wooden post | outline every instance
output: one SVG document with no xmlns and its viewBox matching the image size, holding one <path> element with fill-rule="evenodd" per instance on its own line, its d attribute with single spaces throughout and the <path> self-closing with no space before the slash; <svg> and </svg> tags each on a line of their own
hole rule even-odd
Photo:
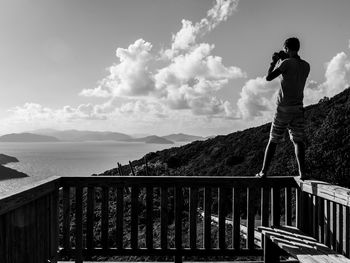
<svg viewBox="0 0 350 263">
<path fill-rule="evenodd" d="M 109 199 L 109 188 L 105 186 L 103 186 L 102 189 L 102 195 L 101 214 L 102 218 L 101 219 L 101 240 L 103 250 L 108 248 L 108 227 L 109 219 L 108 214 L 109 206 L 108 207 Z"/>
<path fill-rule="evenodd" d="M 76 201 L 76 234 L 76 245 L 75 250 L 76 248 L 76 253 L 75 258 L 76 256 L 75 262 L 78 263 L 83 263 L 83 259 L 82 252 L 83 247 L 82 238 L 83 238 L 82 234 L 82 187 L 77 185 L 76 190 L 76 197 L 75 195 Z"/>
<path fill-rule="evenodd" d="M 167 249 L 167 242 L 168 222 L 168 214 L 167 210 L 168 206 L 167 187 L 163 186 L 164 187 L 161 187 L 161 205 L 160 209 L 161 231 L 160 237 L 161 235 L 161 249 Z"/>
<path fill-rule="evenodd" d="M 70 242 L 70 188 L 69 186 L 65 186 L 63 189 L 63 247 L 64 249 L 68 249 L 71 247 Z"/>
<path fill-rule="evenodd" d="M 145 155 L 144 160 L 146 171 L 146 176 L 149 176 L 149 172 L 147 160 Z"/>
<path fill-rule="evenodd" d="M 174 202 L 175 214 L 175 248 L 180 251 L 182 247 L 182 200 L 183 202 L 182 190 L 180 186 L 176 186 L 174 187 L 174 191 L 175 197 L 174 195 L 175 204 Z"/>
<path fill-rule="evenodd" d="M 272 196 L 271 200 L 272 200 L 271 204 L 272 210 L 272 225 L 276 227 L 280 226 L 280 216 L 281 212 L 280 205 L 280 189 L 278 186 L 274 186 L 272 189 Z"/>
<path fill-rule="evenodd" d="M 324 199 L 320 197 L 316 196 L 316 205 L 318 208 L 318 213 L 317 218 L 318 218 L 317 222 L 318 232 L 318 241 L 322 243 L 324 243 Z"/>
<path fill-rule="evenodd" d="M 261 190 L 261 225 L 264 226 L 269 226 L 269 193 L 271 192 L 270 188 L 266 187 L 262 187 Z"/>
<path fill-rule="evenodd" d="M 129 166 L 133 176 L 135 176 L 135 174 L 131 161 L 129 161 Z"/>
<path fill-rule="evenodd" d="M 124 214 L 123 207 L 124 209 L 123 186 L 118 184 L 117 189 L 116 199 L 117 203 L 117 209 L 116 228 L 116 244 L 118 249 L 123 249 L 123 222 Z"/>
<path fill-rule="evenodd" d="M 204 190 L 204 248 L 206 249 L 210 249 L 211 247 L 211 188 L 206 186 Z"/>
<path fill-rule="evenodd" d="M 278 246 L 273 243 L 267 236 L 265 233 L 264 238 L 264 263 L 275 263 L 279 262 L 279 251 L 280 253 Z"/>
<path fill-rule="evenodd" d="M 225 237 L 225 216 L 226 216 L 224 212 L 224 201 L 226 194 L 226 190 L 224 187 L 220 187 L 219 189 L 218 187 L 218 211 L 219 231 L 219 247 L 220 249 L 224 249 L 226 248 Z"/>
<path fill-rule="evenodd" d="M 247 190 L 247 244 L 247 248 L 250 249 L 254 249 L 254 237 L 255 219 L 254 200 L 254 190 L 248 187 Z"/>
<path fill-rule="evenodd" d="M 94 215 L 94 211 L 95 195 L 95 191 L 94 187 L 90 186 L 88 187 L 87 198 L 87 212 L 86 237 L 86 244 L 87 250 L 91 250 L 93 247 L 93 233 Z"/>
<path fill-rule="evenodd" d="M 197 246 L 196 241 L 197 243 L 197 218 L 198 198 L 198 188 L 194 187 L 191 187 L 190 190 L 190 203 L 189 207 L 190 225 L 190 247 L 191 249 L 195 249 Z"/>
<path fill-rule="evenodd" d="M 291 189 L 290 187 L 286 187 L 285 190 L 285 224 L 289 226 L 293 225 L 292 224 L 292 198 Z"/>
<path fill-rule="evenodd" d="M 146 189 L 146 245 L 147 249 L 152 249 L 153 247 L 153 189 L 151 186 L 147 186 Z"/>
<path fill-rule="evenodd" d="M 131 248 L 133 249 L 137 249 L 138 245 L 138 203 L 139 187 L 135 185 L 133 185 L 131 189 Z"/>
<path fill-rule="evenodd" d="M 233 238 L 232 236 L 234 250 L 235 249 L 238 250 L 240 249 L 240 206 L 241 188 L 237 186 L 233 189 L 233 200 L 232 204 L 233 204 L 232 211 L 233 227 L 232 232 Z"/>
</svg>

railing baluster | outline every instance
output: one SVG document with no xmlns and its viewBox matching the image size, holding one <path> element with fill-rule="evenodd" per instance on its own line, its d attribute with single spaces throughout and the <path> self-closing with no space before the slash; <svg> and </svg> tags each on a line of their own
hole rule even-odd
<svg viewBox="0 0 350 263">
<path fill-rule="evenodd" d="M 334 250 L 335 250 L 336 246 L 336 207 L 334 202 L 330 202 L 330 235 L 331 249 Z"/>
<path fill-rule="evenodd" d="M 238 250 L 240 249 L 240 204 L 241 192 L 241 188 L 237 186 L 233 190 L 233 206 L 232 210 L 233 226 L 232 232 L 233 238 L 232 236 L 234 250 L 235 249 Z"/>
<path fill-rule="evenodd" d="M 123 249 L 123 223 L 124 215 L 123 206 L 124 208 L 123 187 L 119 185 L 117 187 L 116 200 L 117 198 L 117 210 L 116 229 L 116 244 L 118 249 Z"/>
<path fill-rule="evenodd" d="M 262 187 L 261 190 L 261 225 L 264 226 L 269 226 L 269 193 L 271 192 L 270 188 L 266 187 Z"/>
<path fill-rule="evenodd" d="M 289 226 L 293 225 L 292 224 L 292 198 L 291 189 L 290 187 L 286 187 L 285 190 L 285 224 Z"/>
<path fill-rule="evenodd" d="M 103 186 L 102 189 L 102 195 L 101 214 L 101 232 L 102 230 L 101 236 L 101 240 L 103 250 L 108 248 L 108 212 L 109 206 L 108 208 L 109 196 L 109 188 L 105 186 Z"/>
<path fill-rule="evenodd" d="M 224 202 L 226 194 L 226 188 L 222 187 L 220 188 L 218 188 L 219 193 L 218 194 L 218 210 L 219 224 L 219 247 L 220 249 L 224 249 L 226 248 L 225 237 L 225 219 Z"/>
<path fill-rule="evenodd" d="M 337 226 L 336 237 L 336 251 L 339 253 L 341 253 L 343 248 L 343 212 L 342 205 L 338 204 L 337 205 L 337 212 L 336 217 L 337 223 L 336 221 Z"/>
<path fill-rule="evenodd" d="M 325 206 L 324 213 L 325 211 L 324 217 L 325 221 L 324 219 L 325 228 L 324 235 L 325 235 L 324 239 L 325 243 L 329 248 L 331 244 L 330 231 L 330 201 L 326 200 L 325 200 Z"/>
<path fill-rule="evenodd" d="M 137 249 L 138 245 L 138 203 L 139 187 L 135 185 L 134 184 L 131 188 L 131 248 L 133 249 Z"/>
<path fill-rule="evenodd" d="M 345 242 L 343 248 L 343 253 L 348 257 L 350 257 L 350 207 L 348 206 L 344 208 L 345 212 L 344 217 L 344 230 L 345 228 L 344 236 Z"/>
<path fill-rule="evenodd" d="M 63 189 L 63 248 L 65 249 L 69 249 L 71 248 L 70 239 L 70 188 L 69 186 L 65 186 Z"/>
<path fill-rule="evenodd" d="M 302 213 L 301 204 L 301 190 L 297 188 L 296 189 L 296 227 L 302 230 L 302 222 L 301 215 L 302 217 L 301 211 Z"/>
<path fill-rule="evenodd" d="M 147 186 L 146 189 L 146 245 L 147 249 L 152 249 L 153 247 L 153 189 L 151 186 Z"/>
<path fill-rule="evenodd" d="M 58 228 L 59 224 L 58 213 L 58 205 L 59 191 L 57 187 L 51 194 L 50 193 L 49 200 L 50 204 L 49 205 L 50 218 L 49 223 L 49 230 L 48 234 L 50 237 L 50 258 L 52 258 L 57 254 L 58 242 Z M 28 217 L 28 221 L 31 222 L 30 220 L 31 220 L 30 216 L 33 209 L 27 206 L 27 210 L 26 212 Z M 1 227 L 0 225 L 0 229 L 1 231 Z M 1 244 L 0 247 L 1 249 Z M 1 255 L 0 258 L 1 260 Z"/>
<path fill-rule="evenodd" d="M 204 189 L 204 248 L 206 249 L 210 249 L 211 247 L 211 188 L 207 186 Z"/>
<path fill-rule="evenodd" d="M 82 251 L 83 247 L 82 238 L 83 238 L 82 233 L 82 195 L 83 191 L 81 186 L 77 186 L 76 189 L 76 197 L 75 195 L 76 203 L 76 249 L 76 257 L 75 262 L 77 263 L 81 263 L 83 262 Z"/>
<path fill-rule="evenodd" d="M 247 189 L 247 244 L 247 248 L 250 249 L 254 249 L 254 237 L 255 219 L 254 200 L 254 190 L 252 190 L 249 186 Z"/>
<path fill-rule="evenodd" d="M 175 200 L 174 206 L 175 210 L 175 248 L 177 249 L 181 249 L 182 247 L 182 201 L 183 199 L 182 194 L 182 190 L 180 186 L 175 186 L 174 192 L 175 194 L 174 200 Z"/>
<path fill-rule="evenodd" d="M 312 195 L 310 194 L 306 194 L 307 208 L 307 212 L 303 215 L 306 215 L 306 220 L 307 228 L 306 226 L 307 232 L 305 232 L 311 236 L 313 236 L 313 214 L 314 216 L 313 209 L 313 204 Z"/>
<path fill-rule="evenodd" d="M 272 189 L 272 196 L 271 200 L 272 206 L 271 204 L 272 216 L 272 225 L 275 226 L 280 226 L 280 211 L 281 213 L 280 204 L 280 187 L 276 186 L 275 185 Z"/>
<path fill-rule="evenodd" d="M 88 187 L 87 198 L 87 219 L 86 240 L 86 244 L 87 250 L 91 250 L 93 247 L 93 231 L 94 217 L 94 213 L 95 191 L 94 187 L 90 186 Z"/>
<path fill-rule="evenodd" d="M 317 209 L 318 213 L 317 229 L 318 235 L 318 241 L 323 243 L 324 241 L 324 202 L 323 198 L 316 196 L 316 206 L 319 208 Z"/>
<path fill-rule="evenodd" d="M 312 221 L 310 225 L 310 226 L 312 229 L 312 233 L 314 238 L 318 239 L 318 213 L 317 198 L 317 197 L 313 195 L 312 194 L 310 202 L 311 200 L 312 212 Z"/>
<path fill-rule="evenodd" d="M 168 222 L 168 211 L 167 213 L 168 206 L 167 187 L 163 186 L 161 188 L 161 248 L 163 249 L 167 249 L 167 242 Z"/>
<path fill-rule="evenodd" d="M 198 198 L 198 188 L 196 187 L 191 187 L 190 190 L 190 201 L 189 199 L 190 204 L 189 208 L 190 224 L 190 247 L 191 249 L 195 249 L 197 246 L 196 241 L 197 243 L 197 218 Z"/>
</svg>

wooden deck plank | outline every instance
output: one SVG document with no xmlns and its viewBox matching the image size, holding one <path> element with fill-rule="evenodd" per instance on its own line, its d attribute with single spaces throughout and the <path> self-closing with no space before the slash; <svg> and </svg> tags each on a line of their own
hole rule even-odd
<svg viewBox="0 0 350 263">
<path fill-rule="evenodd" d="M 305 263 L 312 262 L 346 263 L 350 263 L 350 259 L 332 250 L 324 244 L 321 243 L 312 237 L 306 235 L 295 227 L 284 226 L 279 228 L 274 228 L 260 227 L 262 234 L 266 236 L 281 248 L 288 253 L 293 256 L 301 262 Z"/>
</svg>

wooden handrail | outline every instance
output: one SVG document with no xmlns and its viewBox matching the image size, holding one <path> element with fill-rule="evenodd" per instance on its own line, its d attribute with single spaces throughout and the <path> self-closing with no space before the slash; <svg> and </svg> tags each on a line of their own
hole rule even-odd
<svg viewBox="0 0 350 263">
<path fill-rule="evenodd" d="M 296 183 L 298 184 L 297 205 L 297 226 L 306 233 L 312 236 L 332 249 L 337 252 L 350 257 L 350 189 L 334 185 L 320 181 L 308 180 L 302 181 L 296 178 Z"/>
<path fill-rule="evenodd" d="M 298 185 L 300 190 L 307 193 L 311 194 L 336 203 L 342 205 L 349 207 L 350 207 L 350 189 L 343 187 L 330 184 L 322 181 L 310 180 L 301 181 L 300 179 L 296 178 L 295 179 L 295 180 Z"/>
<path fill-rule="evenodd" d="M 60 177 L 51 177 L 46 179 L 20 188 L 11 194 L 5 193 L 0 194 L 0 263 L 21 262 L 35 263 L 38 262 L 45 262 L 56 258 L 58 246 L 58 200 L 60 181 Z"/>
<path fill-rule="evenodd" d="M 47 195 L 47 193 L 51 192 L 59 188 L 61 181 L 61 177 L 57 176 L 53 176 L 48 178 L 28 184 L 19 188 L 13 192 L 9 193 L 10 192 L 0 193 L 0 215 L 4 214 L 10 211 L 23 206 L 26 204 L 38 199 L 43 196 Z"/>
<path fill-rule="evenodd" d="M 57 253 L 59 236 L 63 248 L 62 255 L 72 256 L 79 262 L 88 255 L 162 255 L 175 256 L 179 262 L 179 256 L 190 255 L 212 256 L 223 255 L 261 255 L 261 249 L 254 246 L 254 220 L 256 207 L 252 202 L 259 199 L 261 225 L 280 224 L 283 210 L 285 214 L 285 223 L 289 225 L 293 223 L 292 217 L 294 210 L 290 202 L 294 197 L 294 187 L 296 191 L 296 219 L 298 227 L 336 251 L 350 257 L 350 190 L 345 188 L 318 181 L 292 179 L 292 177 L 273 177 L 265 179 L 250 177 L 170 176 L 84 176 L 82 177 L 52 177 L 30 184 L 11 193 L 0 193 L 0 262 L 6 262 L 5 255 L 15 262 L 19 251 L 26 251 L 30 248 L 35 256 L 28 256 L 28 262 L 37 262 L 44 258 L 53 258 Z M 225 221 L 225 197 L 228 193 L 232 198 L 232 216 L 231 245 L 227 246 L 227 231 Z M 125 211 L 126 206 L 130 207 L 130 215 L 116 212 L 115 247 L 111 247 L 109 221 L 112 205 L 116 211 Z M 244 211 L 247 222 L 247 239 L 246 248 L 241 248 L 240 225 L 241 216 L 239 211 Z M 140 247 L 139 238 L 140 222 L 135 219 L 142 212 L 141 208 L 145 208 L 143 224 L 145 228 L 145 245 Z M 182 244 L 183 236 L 183 215 L 185 202 L 188 215 L 188 245 Z M 211 235 L 211 217 L 214 205 L 218 216 L 217 239 Z M 94 242 L 94 221 L 97 215 L 100 219 L 101 238 L 99 247 Z M 159 248 L 155 244 L 155 239 L 153 231 L 155 217 L 159 217 Z M 198 229 L 197 220 L 199 206 L 204 210 L 203 229 Z M 169 216 L 173 216 L 174 230 L 174 240 L 169 240 Z M 130 231 L 130 248 L 125 248 L 125 231 Z M 203 247 L 198 247 L 198 233 L 203 233 Z M 58 217 L 59 213 L 64 218 L 58 234 Z M 174 211 L 169 210 L 169 198 L 173 198 Z M 96 205 L 101 206 L 101 214 L 96 215 Z M 75 219 L 75 225 L 72 232 L 71 223 L 72 214 Z M 285 205 L 280 201 L 282 189 L 284 193 Z M 213 241 L 217 242 L 218 248 L 211 247 Z M 170 196 L 168 189 L 172 189 L 174 196 Z M 157 202 L 159 211 L 153 210 Z M 16 245 L 12 250 L 8 242 Z M 126 223 L 126 217 L 133 218 Z M 242 194 L 247 198 L 242 201 Z M 125 203 L 128 198 L 130 203 Z M 142 193 L 144 199 L 140 199 Z"/>
</svg>

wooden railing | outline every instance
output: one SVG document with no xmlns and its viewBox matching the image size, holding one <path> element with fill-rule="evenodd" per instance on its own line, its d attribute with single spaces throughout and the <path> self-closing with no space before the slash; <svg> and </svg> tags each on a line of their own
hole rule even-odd
<svg viewBox="0 0 350 263">
<path fill-rule="evenodd" d="M 255 225 L 279 225 L 281 218 L 281 212 L 285 211 L 285 223 L 292 224 L 292 196 L 293 188 L 297 186 L 293 178 L 279 177 L 263 180 L 251 177 L 170 177 L 132 176 L 114 177 L 68 177 L 62 178 L 62 214 L 63 220 L 61 241 L 62 249 L 59 256 L 73 258 L 78 262 L 96 256 L 163 256 L 174 257 L 176 262 L 181 262 L 182 257 L 197 256 L 201 257 L 220 256 L 232 257 L 237 256 L 262 256 L 262 248 L 254 246 L 254 235 Z M 240 225 L 243 220 L 247 226 L 247 239 L 243 239 L 240 232 Z M 218 226 L 212 226 L 210 217 L 213 213 L 218 215 Z M 228 227 L 225 223 L 226 216 L 231 216 L 233 222 L 232 227 Z M 204 220 L 200 220 L 198 209 L 202 209 L 204 213 Z M 281 201 L 281 192 L 283 188 L 282 196 L 287 201 L 285 207 Z"/>
<path fill-rule="evenodd" d="M 60 177 L 53 177 L 43 181 L 37 182 L 9 194 L 0 194 L 0 263 L 24 263 L 31 262 L 29 263 L 50 262 L 47 260 L 55 260 L 59 246 L 58 241 L 58 192 L 60 181 Z"/>
<path fill-rule="evenodd" d="M 6 195 L 0 194 L 0 263 L 19 262 L 33 263 L 54 262 L 58 259 L 71 259 L 78 262 L 98 256 L 149 256 L 173 258 L 178 262 L 187 257 L 195 256 L 203 258 L 217 257 L 262 256 L 262 249 L 254 244 L 255 227 L 259 225 L 269 226 L 282 224 L 296 225 L 302 230 L 315 237 L 337 251 L 349 257 L 350 245 L 349 209 L 350 201 L 350 190 L 320 182 L 311 181 L 301 182 L 288 177 L 277 177 L 265 179 L 249 177 L 158 177 L 146 176 L 90 177 L 53 177 Z M 246 237 L 240 234 L 241 225 L 246 225 Z M 213 214 L 218 219 L 216 224 L 211 224 Z M 199 210 L 204 212 L 203 217 L 199 215 Z M 224 224 L 228 218 L 232 223 Z"/>
<path fill-rule="evenodd" d="M 318 181 L 297 181 L 299 186 L 298 189 L 297 210 L 298 217 L 297 224 L 298 228 L 325 244 L 333 250 L 350 258 L 350 189 L 345 188 Z"/>
</svg>

